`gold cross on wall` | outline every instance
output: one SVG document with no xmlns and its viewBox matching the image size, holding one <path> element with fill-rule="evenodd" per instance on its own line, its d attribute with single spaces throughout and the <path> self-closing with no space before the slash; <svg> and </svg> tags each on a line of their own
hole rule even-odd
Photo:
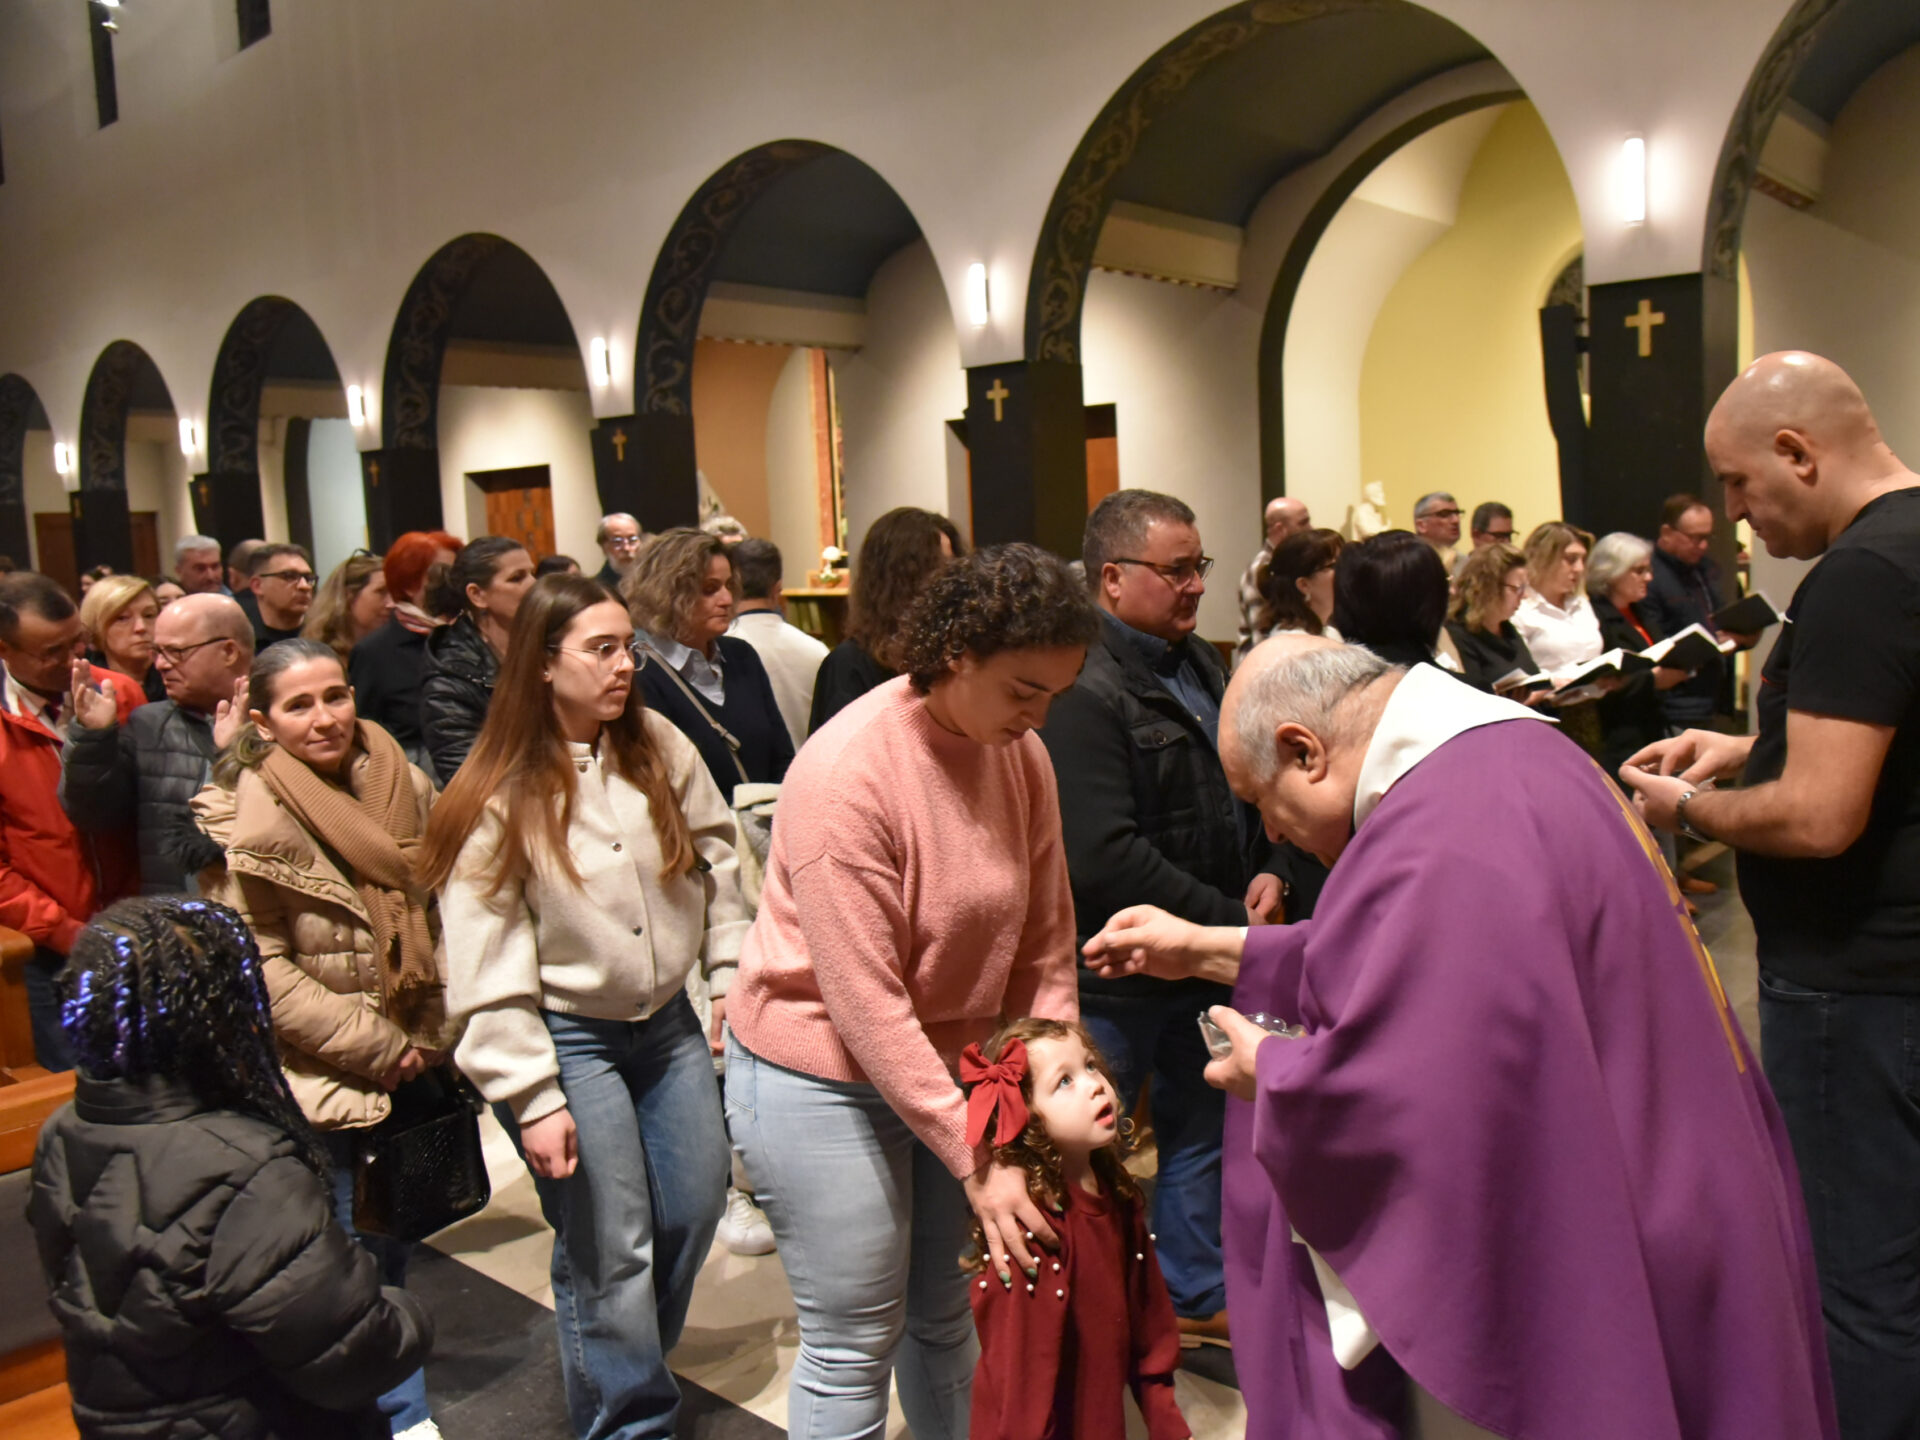
<svg viewBox="0 0 1920 1440">
<path fill-rule="evenodd" d="M 368 465 L 370 484 L 377 489 L 379 481 L 380 466 L 378 460 L 372 460 Z"/>
<path fill-rule="evenodd" d="M 1638 354 L 1640 358 L 1649 358 L 1652 354 L 1652 327 L 1666 323 L 1665 313 L 1653 311 L 1649 300 L 1642 298 L 1636 313 L 1625 318 L 1625 328 L 1638 329 Z"/>
<path fill-rule="evenodd" d="M 624 452 L 629 438 L 623 428 L 614 430 L 609 438 L 611 444 L 614 449 L 617 461 L 624 463 Z"/>
<path fill-rule="evenodd" d="M 1003 406 L 1005 399 L 1010 398 L 1011 392 L 1004 387 L 1000 378 L 996 377 L 992 387 L 985 393 L 985 397 L 993 402 L 995 412 L 994 417 L 996 423 L 1003 421 Z"/>
</svg>

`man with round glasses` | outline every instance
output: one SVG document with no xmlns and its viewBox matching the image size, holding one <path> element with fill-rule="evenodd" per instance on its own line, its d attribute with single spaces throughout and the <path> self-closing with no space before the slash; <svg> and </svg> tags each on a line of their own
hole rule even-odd
<svg viewBox="0 0 1920 1440">
<path fill-rule="evenodd" d="M 618 595 L 620 583 L 632 572 L 638 559 L 643 533 L 642 527 L 633 515 L 621 511 L 602 515 L 596 530 L 594 539 L 607 559 L 595 579 Z"/>
</svg>

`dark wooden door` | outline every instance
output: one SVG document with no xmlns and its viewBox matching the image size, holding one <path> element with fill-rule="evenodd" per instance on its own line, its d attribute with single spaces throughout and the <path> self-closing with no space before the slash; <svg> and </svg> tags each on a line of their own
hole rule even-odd
<svg viewBox="0 0 1920 1440">
<path fill-rule="evenodd" d="M 78 573 L 71 514 L 63 512 L 37 512 L 33 515 L 37 568 L 64 587 L 70 595 L 78 596 Z"/>
<path fill-rule="evenodd" d="M 161 573 L 157 512 L 131 512 L 129 517 L 134 573 L 150 579 Z"/>
<path fill-rule="evenodd" d="M 555 553 L 555 538 L 551 491 L 547 486 L 488 491 L 485 496 L 487 526 L 489 533 L 519 540 L 536 559 Z"/>
</svg>

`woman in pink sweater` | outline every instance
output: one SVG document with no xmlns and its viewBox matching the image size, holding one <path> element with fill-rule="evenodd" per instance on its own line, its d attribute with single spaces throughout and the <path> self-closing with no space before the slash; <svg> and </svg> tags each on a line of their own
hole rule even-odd
<svg viewBox="0 0 1920 1440">
<path fill-rule="evenodd" d="M 807 741 L 787 776 L 760 910 L 729 995 L 726 1103 L 733 1137 L 763 1198 L 800 1315 L 801 1348 L 790 1388 L 789 1435 L 841 1440 L 883 1435 L 895 1355 L 903 1412 L 922 1440 L 965 1436 L 976 1346 L 960 1257 L 968 1242 L 969 1212 L 979 1215 L 997 1270 L 1035 1273 L 1053 1233 L 1018 1169 L 995 1165 L 967 1139 L 967 1101 L 954 1077 L 960 1052 L 1012 1016 L 1077 1017 L 1073 915 L 1052 766 L 1036 735 L 1053 697 L 1073 685 L 1099 622 L 1085 588 L 1058 558 L 1027 544 L 985 549 L 944 569 L 917 602 L 908 622 L 904 674 L 861 697 Z"/>
</svg>

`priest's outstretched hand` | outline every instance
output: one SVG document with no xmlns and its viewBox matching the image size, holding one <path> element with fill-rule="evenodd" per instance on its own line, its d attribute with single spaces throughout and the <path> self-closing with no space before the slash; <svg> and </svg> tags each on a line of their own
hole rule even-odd
<svg viewBox="0 0 1920 1440">
<path fill-rule="evenodd" d="M 1228 1056 L 1213 1060 L 1204 1070 L 1204 1077 L 1209 1085 L 1249 1101 L 1254 1098 L 1257 1086 L 1257 1049 L 1263 1043 L 1276 1038 L 1272 1033 L 1249 1020 L 1231 1006 L 1215 1005 L 1208 1011 L 1209 1018 L 1232 1039 L 1233 1049 Z"/>
<path fill-rule="evenodd" d="M 1142 973 L 1160 979 L 1203 978 L 1230 985 L 1236 981 L 1246 931 L 1238 927 L 1205 927 L 1188 922 L 1154 906 L 1141 905 L 1127 908 L 1115 914 L 1082 948 L 1089 969 L 1106 979 Z"/>
</svg>

